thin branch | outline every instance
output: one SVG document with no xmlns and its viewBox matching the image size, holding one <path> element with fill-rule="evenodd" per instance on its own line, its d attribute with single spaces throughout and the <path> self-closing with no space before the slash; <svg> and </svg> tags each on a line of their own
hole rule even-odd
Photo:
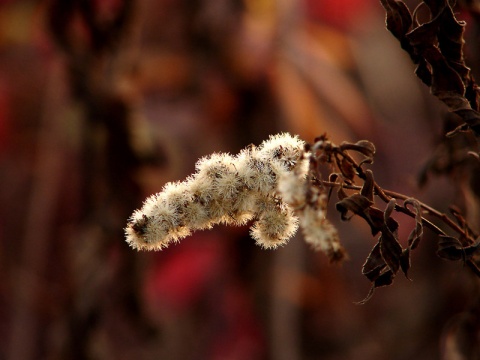
<svg viewBox="0 0 480 360">
<path fill-rule="evenodd" d="M 463 230 L 446 215 L 415 199 L 423 210 L 438 218 L 456 232 L 467 239 L 468 237 L 464 230 Z M 395 198 L 395 199 L 408 200 L 413 198 L 393 191 L 382 189 L 375 183 L 375 195 L 379 196 L 384 202 L 388 203 L 390 199 Z M 321 181 L 321 185 L 328 187 L 337 187 L 341 186 L 346 189 L 353 190 L 361 190 L 362 186 L 345 184 L 327 181 Z M 446 233 L 437 226 L 422 216 L 422 223 L 438 235 L 446 235 Z M 407 208 L 403 206 L 396 205 L 395 210 L 403 213 L 415 219 L 415 214 Z M 380 196 L 379 188 L 384 196 Z"/>
</svg>

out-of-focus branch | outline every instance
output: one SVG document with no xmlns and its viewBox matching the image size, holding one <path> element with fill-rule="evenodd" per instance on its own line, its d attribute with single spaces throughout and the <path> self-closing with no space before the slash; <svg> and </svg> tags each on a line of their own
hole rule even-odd
<svg viewBox="0 0 480 360">
<path fill-rule="evenodd" d="M 65 102 L 65 80 L 62 75 L 62 65 L 58 62 L 54 62 L 49 70 L 49 80 L 46 87 L 43 114 L 38 135 L 36 147 L 36 163 L 34 170 L 30 200 L 25 218 L 25 230 L 21 260 L 17 270 L 18 278 L 14 286 L 14 291 L 12 298 L 13 311 L 10 344 L 7 355 L 7 359 L 14 360 L 35 359 L 36 355 L 36 342 L 40 333 L 39 324 L 38 299 L 42 293 L 48 291 L 45 281 L 45 272 L 49 256 L 48 250 L 53 228 L 53 224 L 60 193 L 62 172 L 66 159 L 62 147 L 63 130 L 62 125 L 62 112 Z"/>
</svg>

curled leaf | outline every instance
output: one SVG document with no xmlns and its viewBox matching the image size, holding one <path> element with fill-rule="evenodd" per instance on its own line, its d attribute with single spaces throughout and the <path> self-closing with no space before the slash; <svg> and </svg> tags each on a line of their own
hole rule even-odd
<svg viewBox="0 0 480 360">
<path fill-rule="evenodd" d="M 372 282 L 376 280 L 379 276 L 381 272 L 386 266 L 386 264 L 382 256 L 380 249 L 380 243 L 378 242 L 373 248 L 367 258 L 362 268 L 362 274 L 366 276 Z"/>
<path fill-rule="evenodd" d="M 391 198 L 384 212 L 373 207 L 366 209 L 363 214 L 358 214 L 365 218 L 372 228 L 372 232 L 375 230 L 382 232 L 377 243 L 368 256 L 362 268 L 362 273 L 372 282 L 372 286 L 366 298 L 359 303 L 362 304 L 368 301 L 373 295 L 374 290 L 378 287 L 385 286 L 392 284 L 397 272 L 402 265 L 402 261 L 404 261 L 404 253 L 398 239 L 398 222 L 390 217 L 396 205 L 396 200 Z"/>
<path fill-rule="evenodd" d="M 421 207 L 419 202 L 415 199 L 408 199 L 404 201 L 404 207 L 407 208 L 410 204 L 413 208 L 413 212 L 415 215 L 415 226 L 410 233 L 408 239 L 408 248 L 404 249 L 400 257 L 400 266 L 405 277 L 409 278 L 408 273 L 411 266 L 411 250 L 416 248 L 423 235 L 423 226 L 421 212 Z"/>
<path fill-rule="evenodd" d="M 410 233 L 408 239 L 408 245 L 411 250 L 416 248 L 423 235 L 422 209 L 419 202 L 415 199 L 406 199 L 403 206 L 407 208 L 409 204 L 413 207 L 413 211 L 415 215 L 415 225 L 414 229 Z"/>
<path fill-rule="evenodd" d="M 373 158 L 373 155 L 374 157 L 376 151 L 375 147 L 373 143 L 367 140 L 360 140 L 354 144 L 346 142 L 344 142 L 339 146 L 343 150 L 352 150 L 360 153 L 369 158 Z"/>
<path fill-rule="evenodd" d="M 400 257 L 400 267 L 406 278 L 410 280 L 410 277 L 408 276 L 408 272 L 411 266 L 411 248 L 408 247 L 402 251 L 402 253 Z"/>
<path fill-rule="evenodd" d="M 352 217 L 347 215 L 350 211 L 355 215 L 362 215 L 369 207 L 373 205 L 373 202 L 366 197 L 360 194 L 354 194 L 339 201 L 336 205 L 336 209 L 340 212 L 342 221 L 348 220 Z"/>
<path fill-rule="evenodd" d="M 412 17 L 410 12 L 406 4 L 401 1 L 391 0 L 381 0 L 382 5 L 386 11 L 386 25 L 388 30 L 400 41 L 402 48 L 406 50 L 409 54 L 413 53 L 412 48 L 409 42 L 405 36 L 410 30 L 412 25 Z"/>
<path fill-rule="evenodd" d="M 348 180 L 353 180 L 355 176 L 355 171 L 353 166 L 346 158 L 342 158 L 338 165 L 339 165 L 339 169 L 340 169 L 343 176 Z"/>
<path fill-rule="evenodd" d="M 373 295 L 375 289 L 378 287 L 389 285 L 393 282 L 393 272 L 387 268 L 387 264 L 385 262 L 381 253 L 380 246 L 380 242 L 377 242 L 368 256 L 362 268 L 362 274 L 366 276 L 372 283 L 372 285 L 366 297 L 361 301 L 357 304 L 364 304 L 370 300 Z"/>
<path fill-rule="evenodd" d="M 441 258 L 455 261 L 457 260 L 461 260 L 465 261 L 470 258 L 479 251 L 480 247 L 480 243 L 471 246 L 463 247 L 459 239 L 449 236 L 440 236 L 439 239 L 437 254 Z"/>
<path fill-rule="evenodd" d="M 356 304 L 362 305 L 369 301 L 373 296 L 375 289 L 379 287 L 387 286 L 392 284 L 395 276 L 391 270 L 388 270 L 381 272 L 381 274 L 376 278 L 371 287 L 366 297 L 361 301 Z"/>
<path fill-rule="evenodd" d="M 478 110 L 478 102 L 479 90 L 475 84 L 469 68 L 465 64 L 463 51 L 465 22 L 457 20 L 452 7 L 454 3 L 446 0 L 426 1 L 422 3 L 428 6 L 431 15 L 429 21 L 422 24 L 413 23 L 411 13 L 403 1 L 395 0 L 380 0 L 386 11 L 386 18 L 387 28 L 400 42 L 403 49 L 408 52 L 413 62 L 417 65 L 416 74 L 431 90 L 432 94 L 446 104 L 450 111 L 459 116 L 465 122 L 447 135 L 451 136 L 469 128 L 480 138 L 480 114 Z"/>
<path fill-rule="evenodd" d="M 363 186 L 361 190 L 361 194 L 373 202 L 374 184 L 373 172 L 369 169 L 365 171 L 365 174 L 366 178 Z"/>
<path fill-rule="evenodd" d="M 397 272 L 400 266 L 400 260 L 402 253 L 402 248 L 398 240 L 398 224 L 395 220 L 390 217 L 395 205 L 395 200 L 391 199 L 387 207 L 384 214 L 384 223 L 381 230 L 381 236 L 379 240 L 381 254 L 386 263 L 393 273 L 394 274 Z"/>
<path fill-rule="evenodd" d="M 470 156 L 476 160 L 476 161 L 480 162 L 480 154 L 476 152 L 472 151 L 469 151 L 468 154 Z"/>
</svg>

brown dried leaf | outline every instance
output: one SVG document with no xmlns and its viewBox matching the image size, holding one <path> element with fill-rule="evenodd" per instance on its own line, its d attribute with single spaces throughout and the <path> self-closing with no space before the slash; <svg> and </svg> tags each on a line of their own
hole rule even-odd
<svg viewBox="0 0 480 360">
<path fill-rule="evenodd" d="M 384 286 L 387 286 L 392 284 L 395 276 L 391 270 L 384 270 L 386 271 L 381 272 L 377 278 L 376 278 L 371 287 L 368 294 L 367 295 L 363 300 L 357 303 L 357 304 L 362 305 L 369 301 L 372 297 L 376 288 Z"/>
<path fill-rule="evenodd" d="M 358 193 L 348 196 L 347 195 L 342 188 L 339 188 L 338 195 L 340 201 L 336 203 L 336 209 L 340 212 L 342 221 L 349 221 L 354 214 L 361 217 L 371 226 L 372 235 L 375 235 L 381 231 L 384 225 L 384 212 L 379 209 L 371 206 L 375 203 L 363 195 Z M 388 220 L 393 229 L 394 225 L 396 223 L 393 219 L 389 218 Z M 353 215 L 350 216 L 347 214 L 351 212 Z M 373 197 L 373 186 L 372 188 L 372 199 Z"/>
<path fill-rule="evenodd" d="M 371 207 L 367 209 L 364 213 L 359 215 L 366 219 L 372 228 L 372 232 L 376 229 L 382 232 L 377 243 L 368 256 L 365 263 L 362 268 L 362 274 L 366 276 L 373 284 L 365 299 L 360 302 L 360 305 L 368 301 L 373 295 L 374 290 L 378 287 L 385 286 L 392 284 L 396 274 L 401 266 L 404 257 L 404 253 L 398 240 L 398 223 L 391 216 L 396 204 L 395 198 L 389 201 L 385 211 L 383 212 L 378 209 Z"/>
<path fill-rule="evenodd" d="M 466 65 L 464 61 L 463 50 L 464 41 L 463 36 L 466 23 L 463 21 L 458 21 L 455 17 L 453 10 L 448 2 L 447 3 L 439 17 L 441 22 L 439 28 L 438 39 L 439 47 L 442 53 L 448 61 L 450 66 L 460 75 L 465 85 L 469 81 L 470 75 L 470 70 Z"/>
<path fill-rule="evenodd" d="M 463 247 L 459 239 L 449 236 L 439 236 L 439 240 L 437 254 L 441 258 L 455 261 L 457 260 L 461 260 L 465 261 L 470 258 L 479 251 L 480 247 L 480 243 L 471 246 Z"/>
<path fill-rule="evenodd" d="M 409 279 L 408 272 L 411 266 L 411 259 L 410 255 L 412 250 L 416 248 L 423 235 L 423 226 L 421 212 L 421 208 L 420 204 L 417 200 L 413 199 L 407 199 L 404 203 L 404 208 L 411 204 L 413 207 L 413 211 L 415 215 L 415 226 L 410 233 L 408 239 L 408 247 L 405 249 L 403 251 L 400 258 L 400 265 L 403 272 L 405 276 Z"/>
<path fill-rule="evenodd" d="M 423 235 L 423 231 L 422 212 L 420 204 L 417 200 L 413 199 L 408 199 L 404 202 L 404 206 L 413 205 L 413 211 L 415 214 L 415 225 L 414 229 L 410 233 L 408 239 L 408 245 L 412 250 L 416 248 Z"/>
<path fill-rule="evenodd" d="M 380 248 L 382 256 L 389 268 L 395 273 L 399 270 L 400 266 L 400 261 L 402 254 L 402 250 L 401 246 L 398 241 L 398 233 L 395 231 L 394 233 L 387 230 L 388 231 L 382 232 L 380 240 Z"/>
<path fill-rule="evenodd" d="M 375 280 L 374 284 L 375 288 L 391 285 L 393 282 L 395 275 L 392 270 L 387 270 L 383 272 L 382 272 L 379 277 Z"/>
<path fill-rule="evenodd" d="M 373 202 L 366 197 L 360 194 L 354 194 L 343 199 L 336 203 L 336 207 L 337 211 L 339 211 L 341 215 L 341 219 L 345 221 L 350 220 L 351 216 L 347 216 L 348 213 L 351 212 L 355 215 L 363 215 L 366 209 L 373 205 Z"/>
<path fill-rule="evenodd" d="M 355 144 L 355 150 L 362 153 L 363 154 L 368 157 L 372 157 L 375 155 L 376 151 L 375 145 L 371 142 L 366 140 L 361 140 L 356 143 Z"/>
<path fill-rule="evenodd" d="M 342 159 L 338 165 L 341 172 L 344 177 L 349 180 L 353 180 L 355 176 L 355 171 L 353 166 L 346 158 L 342 158 Z"/>
<path fill-rule="evenodd" d="M 366 178 L 363 186 L 361 190 L 361 195 L 365 196 L 368 199 L 373 202 L 374 187 L 374 183 L 373 172 L 369 169 L 365 171 L 365 174 Z"/>
<path fill-rule="evenodd" d="M 380 244 L 378 241 L 368 256 L 362 268 L 362 274 L 366 276 L 369 280 L 373 282 L 379 277 L 382 270 L 387 266 L 381 254 L 380 248 Z"/>
<path fill-rule="evenodd" d="M 341 150 L 352 150 L 360 153 L 369 158 L 373 158 L 374 154 L 375 156 L 376 149 L 373 143 L 367 140 L 360 140 L 354 144 L 346 142 L 343 142 L 340 146 Z"/>
<path fill-rule="evenodd" d="M 450 2 L 445 0 L 437 1 L 423 1 L 429 7 L 431 14 L 431 20 L 416 27 L 409 31 L 413 24 L 410 12 L 402 1 L 390 0 L 381 0 L 386 11 L 387 27 L 400 42 L 402 47 L 408 52 L 414 63 L 418 65 L 416 75 L 430 88 L 432 93 L 448 106 L 450 111 L 460 116 L 465 123 L 449 134 L 453 135 L 468 128 L 474 131 L 476 136 L 480 137 L 480 113 L 478 113 L 478 90 L 464 61 L 463 50 L 464 39 L 463 38 L 465 23 L 456 19 Z"/>
<path fill-rule="evenodd" d="M 407 40 L 406 41 L 405 35 L 410 31 L 412 24 L 412 17 L 410 12 L 406 4 L 401 1 L 391 0 L 381 0 L 382 5 L 386 11 L 386 21 L 387 29 L 400 41 L 401 45 L 407 52 L 411 54 L 413 52 L 411 46 Z"/>
<path fill-rule="evenodd" d="M 411 259 L 410 252 L 411 254 L 411 249 L 410 247 L 406 247 L 408 248 L 404 249 L 400 257 L 400 266 L 402 271 L 407 279 L 410 279 L 409 275 L 408 277 L 408 272 L 411 267 Z"/>
<path fill-rule="evenodd" d="M 381 232 L 384 225 L 384 212 L 379 209 L 374 207 L 370 207 L 365 213 L 366 214 L 361 215 L 367 222 L 370 226 L 372 231 L 372 235 L 376 235 L 377 233 Z M 389 218 L 387 222 L 392 224 L 388 225 L 394 227 L 396 223 L 396 221 L 391 218 Z"/>
<path fill-rule="evenodd" d="M 385 262 L 392 271 L 394 275 L 398 270 L 400 266 L 400 260 L 402 253 L 402 248 L 398 240 L 398 224 L 395 220 L 390 217 L 395 205 L 395 200 L 391 199 L 387 207 L 384 214 L 384 225 L 382 226 L 380 240 L 379 238 L 380 248 L 381 254 Z"/>
</svg>

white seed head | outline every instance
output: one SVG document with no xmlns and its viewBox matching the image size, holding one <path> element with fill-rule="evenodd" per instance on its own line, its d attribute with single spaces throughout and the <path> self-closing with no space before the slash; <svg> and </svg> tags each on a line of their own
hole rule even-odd
<svg viewBox="0 0 480 360">
<path fill-rule="evenodd" d="M 284 167 L 288 172 L 295 166 L 296 162 L 300 159 L 304 149 L 305 143 L 296 136 L 293 136 L 287 133 L 270 136 L 270 138 L 262 143 L 259 151 L 262 157 L 267 161 L 271 161 L 276 162 Z"/>
<path fill-rule="evenodd" d="M 298 220 L 292 213 L 283 211 L 272 211 L 268 212 L 264 212 L 251 228 L 251 236 L 256 240 L 256 244 L 266 249 L 273 249 L 285 245 L 290 238 L 294 235 L 298 227 Z"/>
<path fill-rule="evenodd" d="M 242 184 L 237 172 L 232 166 L 225 172 L 221 174 L 216 178 L 214 179 L 213 183 L 214 191 L 222 195 L 224 199 L 230 200 L 235 198 L 241 190 Z"/>
<path fill-rule="evenodd" d="M 306 187 L 306 180 L 304 175 L 299 175 L 293 172 L 285 172 L 280 175 L 278 182 L 277 189 L 280 197 L 288 204 L 293 208 L 296 209 L 300 208 L 305 205 Z"/>
<path fill-rule="evenodd" d="M 327 254 L 331 254 L 340 252 L 342 248 L 337 230 L 325 217 L 323 212 L 310 207 L 305 209 L 300 220 L 303 234 L 306 242 L 311 245 L 314 249 L 322 251 Z"/>
<path fill-rule="evenodd" d="M 204 181 L 217 178 L 221 176 L 230 170 L 232 166 L 233 162 L 233 158 L 229 154 L 223 153 L 215 153 L 201 158 L 196 164 L 197 173 L 199 177 L 205 177 Z"/>
<path fill-rule="evenodd" d="M 161 192 L 146 199 L 141 209 L 134 212 L 125 231 L 128 244 L 137 250 L 156 250 L 161 249 L 199 229 L 207 229 L 218 223 L 242 225 L 253 219 L 254 223 L 251 229 L 251 235 L 260 246 L 269 249 L 285 244 L 296 232 L 299 221 L 291 208 L 305 203 L 305 177 L 308 167 L 308 162 L 304 156 L 304 142 L 294 136 L 287 134 L 272 136 L 258 147 L 249 146 L 234 157 L 228 154 L 217 153 L 201 158 L 196 164 L 196 173 L 181 182 L 173 182 L 165 185 Z"/>
<path fill-rule="evenodd" d="M 263 194 L 273 191 L 275 187 L 275 176 L 272 172 L 270 164 L 262 159 L 257 152 L 249 152 L 241 155 L 237 160 L 237 167 L 240 181 L 244 187 L 251 191 Z"/>
</svg>

